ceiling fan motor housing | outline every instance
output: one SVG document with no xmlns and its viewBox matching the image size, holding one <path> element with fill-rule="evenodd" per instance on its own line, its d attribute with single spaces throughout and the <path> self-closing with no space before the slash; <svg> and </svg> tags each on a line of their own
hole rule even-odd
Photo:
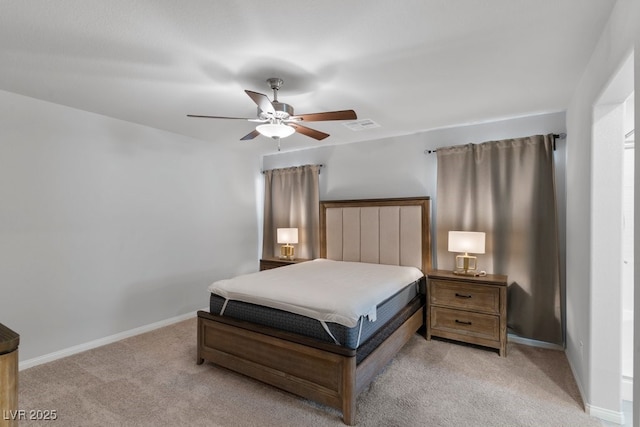
<svg viewBox="0 0 640 427">
<path fill-rule="evenodd" d="M 263 120 L 267 120 L 273 117 L 281 120 L 285 120 L 294 115 L 294 110 L 292 106 L 288 104 L 275 101 L 272 101 L 272 104 L 275 111 L 275 115 L 271 115 L 265 112 L 258 108 L 258 114 L 259 118 Z"/>
</svg>

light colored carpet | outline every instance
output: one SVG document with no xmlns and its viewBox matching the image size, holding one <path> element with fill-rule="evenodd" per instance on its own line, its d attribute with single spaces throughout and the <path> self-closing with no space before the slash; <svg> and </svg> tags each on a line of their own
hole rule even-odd
<svg viewBox="0 0 640 427">
<path fill-rule="evenodd" d="M 19 425 L 107 426 L 343 426 L 339 412 L 287 393 L 211 364 L 196 365 L 196 319 L 191 319 L 158 330 L 22 371 L 19 375 L 19 407 L 25 410 L 57 410 L 58 420 L 53 424 L 41 421 L 24 421 Z M 495 352 L 436 340 L 428 341 L 416 334 L 395 358 L 357 400 L 357 425 L 365 426 L 601 426 L 601 422 L 585 413 L 564 353 L 509 343 L 507 358 L 500 358 Z"/>
</svg>

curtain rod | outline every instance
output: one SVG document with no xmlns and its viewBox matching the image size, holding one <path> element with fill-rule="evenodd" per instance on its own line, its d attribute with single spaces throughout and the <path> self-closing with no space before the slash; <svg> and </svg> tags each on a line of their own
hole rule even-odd
<svg viewBox="0 0 640 427">
<path fill-rule="evenodd" d="M 553 134 L 554 141 L 553 142 L 553 149 L 555 152 L 556 148 L 556 144 L 555 143 L 556 139 L 565 139 L 567 135 L 566 133 L 561 133 L 559 134 Z M 436 153 L 438 149 L 445 148 L 447 147 L 440 147 L 440 148 L 424 150 L 424 154 L 429 154 Z"/>
<path fill-rule="evenodd" d="M 319 164 L 315 166 L 319 166 L 320 168 L 324 167 L 324 164 Z M 263 174 L 267 172 L 265 170 L 261 170 L 262 175 Z M 321 172 L 319 169 L 318 171 L 319 175 Z M 293 167 L 301 167 L 299 166 L 290 166 Z M 307 166 L 305 165 L 300 165 L 303 166 Z"/>
</svg>

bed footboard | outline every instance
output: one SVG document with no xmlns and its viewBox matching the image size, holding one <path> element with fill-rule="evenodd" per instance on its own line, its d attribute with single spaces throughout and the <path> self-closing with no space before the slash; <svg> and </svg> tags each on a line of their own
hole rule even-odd
<svg viewBox="0 0 640 427">
<path fill-rule="evenodd" d="M 355 424 L 355 385 L 356 363 L 355 352 L 351 355 L 340 354 L 257 332 L 222 322 L 205 312 L 198 312 L 198 364 L 206 360 L 311 400 L 342 411 L 345 424 Z"/>
<path fill-rule="evenodd" d="M 355 425 L 357 394 L 373 380 L 377 374 L 395 355 L 398 351 L 424 323 L 424 304 L 409 317 L 409 318 L 360 363 L 356 366 L 356 351 L 262 326 L 211 314 L 205 311 L 198 311 L 197 363 L 201 364 L 206 360 L 300 396 L 342 411 L 344 424 Z"/>
</svg>

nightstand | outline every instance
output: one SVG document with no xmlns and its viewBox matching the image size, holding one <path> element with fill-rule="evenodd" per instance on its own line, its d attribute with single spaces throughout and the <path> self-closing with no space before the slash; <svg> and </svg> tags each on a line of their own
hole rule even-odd
<svg viewBox="0 0 640 427">
<path fill-rule="evenodd" d="M 457 275 L 445 270 L 428 271 L 427 304 L 427 340 L 435 336 L 498 349 L 500 356 L 506 357 L 507 334 L 507 276 L 501 275 L 471 276 Z"/>
<path fill-rule="evenodd" d="M 260 271 L 276 268 L 297 263 L 309 261 L 308 259 L 299 259 L 289 260 L 277 258 L 264 258 L 260 260 L 260 265 L 259 267 Z"/>
<path fill-rule="evenodd" d="M 9 413 L 18 414 L 18 385 L 19 381 L 18 376 L 18 347 L 20 338 L 18 334 L 2 324 L 0 324 L 0 407 L 3 412 L 5 422 L 0 421 L 0 425 L 5 426 L 18 426 L 18 418 L 8 418 Z"/>
</svg>

